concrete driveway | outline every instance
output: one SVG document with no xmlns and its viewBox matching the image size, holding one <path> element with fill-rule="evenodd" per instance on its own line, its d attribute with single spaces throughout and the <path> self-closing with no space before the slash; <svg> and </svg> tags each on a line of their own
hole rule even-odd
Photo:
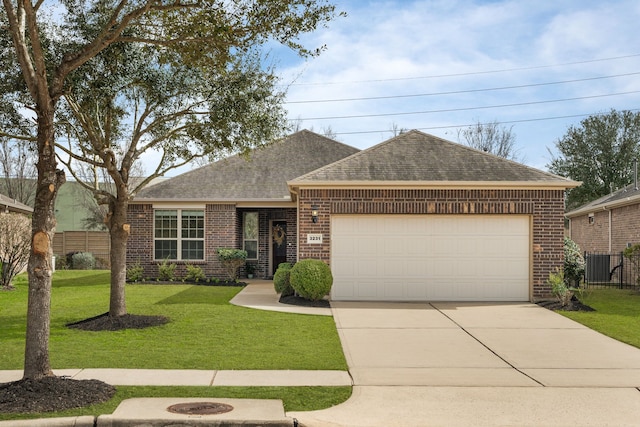
<svg viewBox="0 0 640 427">
<path fill-rule="evenodd" d="M 322 411 L 291 413 L 304 426 L 362 426 L 545 425 L 549 426 L 568 425 L 640 425 L 640 350 L 607 337 L 546 309 L 527 303 L 360 303 L 333 302 L 332 309 L 354 384 L 354 394 L 346 403 Z"/>
</svg>

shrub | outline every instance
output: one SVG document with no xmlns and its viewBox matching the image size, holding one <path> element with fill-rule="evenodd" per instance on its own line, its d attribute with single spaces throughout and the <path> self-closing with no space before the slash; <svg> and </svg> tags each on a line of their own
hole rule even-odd
<svg viewBox="0 0 640 427">
<path fill-rule="evenodd" d="M 574 241 L 567 237 L 564 237 L 564 278 L 565 282 L 568 287 L 579 287 L 585 271 L 585 261 L 578 245 Z"/>
<path fill-rule="evenodd" d="M 306 259 L 295 264 L 290 271 L 290 282 L 293 289 L 303 298 L 314 301 L 319 300 L 329 293 L 333 282 L 333 279 L 330 268 L 325 263 L 320 260 L 314 259 Z"/>
<path fill-rule="evenodd" d="M 0 264 L 2 267 L 0 270 L 0 286 L 4 289 L 13 289 L 12 280 L 27 265 L 31 249 L 31 221 L 24 215 L 13 213 L 0 213 Z"/>
<path fill-rule="evenodd" d="M 187 272 L 185 276 L 185 280 L 188 281 L 194 282 L 198 282 L 206 279 L 206 277 L 204 273 L 202 268 L 199 266 L 187 264 L 186 267 Z"/>
<path fill-rule="evenodd" d="M 224 268 L 228 276 L 232 280 L 236 280 L 238 268 L 245 264 L 247 256 L 247 252 L 243 250 L 227 248 L 219 248 L 217 251 L 218 257 Z"/>
<path fill-rule="evenodd" d="M 143 280 L 144 270 L 142 266 L 139 261 L 127 268 L 126 273 L 126 277 L 127 281 L 132 282 L 138 282 Z"/>
<path fill-rule="evenodd" d="M 68 260 L 69 259 L 65 256 L 56 256 L 55 267 L 56 270 L 68 270 L 70 266 Z"/>
<path fill-rule="evenodd" d="M 95 260 L 96 262 L 95 267 L 96 269 L 109 270 L 110 268 L 110 258 L 96 257 Z"/>
<path fill-rule="evenodd" d="M 280 263 L 275 273 L 273 278 L 275 291 L 282 296 L 289 296 L 293 294 L 294 290 L 291 286 L 290 279 L 290 275 L 292 267 L 291 263 Z"/>
<path fill-rule="evenodd" d="M 623 251 L 623 255 L 631 262 L 635 271 L 636 281 L 637 284 L 640 285 L 640 244 L 636 244 L 627 248 Z"/>
<path fill-rule="evenodd" d="M 95 268 L 95 258 L 91 253 L 87 252 L 80 252 L 72 255 L 72 268 L 76 270 L 91 270 Z"/>
<path fill-rule="evenodd" d="M 563 270 L 557 268 L 556 272 L 550 273 L 547 283 L 551 286 L 552 290 L 552 294 L 556 297 L 563 307 L 567 305 L 573 296 L 573 290 L 567 286 Z"/>
<path fill-rule="evenodd" d="M 177 265 L 174 263 L 169 263 L 168 259 L 166 259 L 160 264 L 158 264 L 158 280 L 165 281 L 175 281 L 175 272 Z"/>
</svg>

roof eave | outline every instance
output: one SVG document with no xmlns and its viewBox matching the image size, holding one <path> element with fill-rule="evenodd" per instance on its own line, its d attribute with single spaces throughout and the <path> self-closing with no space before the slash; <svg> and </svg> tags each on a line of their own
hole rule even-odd
<svg viewBox="0 0 640 427">
<path fill-rule="evenodd" d="M 604 202 L 599 204 L 591 205 L 586 206 L 566 213 L 564 217 L 571 218 L 585 214 L 592 213 L 598 211 L 605 211 L 617 208 L 635 204 L 640 203 L 640 195 L 636 195 L 622 199 L 616 200 L 609 203 Z"/>
<path fill-rule="evenodd" d="M 578 187 L 582 183 L 570 180 L 548 181 L 300 181 L 294 180 L 287 183 L 291 192 L 295 188 L 325 188 L 329 187 L 336 188 L 371 188 L 371 187 L 388 189 L 389 188 L 398 188 L 402 189 L 413 188 L 446 189 L 558 189 L 568 189 Z"/>
<path fill-rule="evenodd" d="M 287 204 L 292 202 L 291 196 L 283 196 L 283 199 L 265 198 L 230 198 L 226 199 L 222 198 L 215 199 L 199 198 L 137 198 L 131 201 L 130 204 L 141 204 L 164 203 L 187 204 L 201 203 L 204 204 L 240 204 L 257 203 L 262 204 L 266 203 L 277 204 Z"/>
</svg>

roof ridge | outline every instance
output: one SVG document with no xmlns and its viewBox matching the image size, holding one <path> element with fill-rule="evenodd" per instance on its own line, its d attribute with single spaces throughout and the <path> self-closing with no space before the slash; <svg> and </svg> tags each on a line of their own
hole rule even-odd
<svg viewBox="0 0 640 427">
<path fill-rule="evenodd" d="M 313 174 L 322 172 L 323 171 L 330 167 L 335 167 L 335 166 L 345 162 L 352 158 L 362 155 L 364 155 L 375 148 L 386 145 L 400 136 L 412 132 L 420 132 L 416 130 L 410 130 L 402 133 L 372 146 L 361 150 L 351 155 L 317 169 L 309 172 L 301 176 L 295 178 L 290 181 L 295 181 L 303 179 Z"/>
</svg>

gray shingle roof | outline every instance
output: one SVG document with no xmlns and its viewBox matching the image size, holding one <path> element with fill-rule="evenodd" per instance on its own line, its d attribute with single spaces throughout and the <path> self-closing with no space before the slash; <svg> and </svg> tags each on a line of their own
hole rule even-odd
<svg viewBox="0 0 640 427">
<path fill-rule="evenodd" d="M 7 196 L 0 194 L 0 212 L 6 212 L 4 211 L 13 212 L 28 214 L 33 212 L 33 208 Z"/>
<path fill-rule="evenodd" d="M 583 205 L 572 211 L 566 213 L 566 217 L 571 217 L 594 211 L 605 207 L 609 208 L 636 203 L 640 203 L 640 190 L 635 188 L 635 184 L 631 184 L 621 189 Z"/>
<path fill-rule="evenodd" d="M 247 158 L 238 155 L 227 158 L 183 174 L 146 188 L 140 192 L 134 201 L 153 200 L 191 200 L 214 201 L 249 200 L 291 200 L 286 181 L 356 153 L 357 149 L 306 130 L 302 130 L 265 147 L 256 150 Z"/>
<path fill-rule="evenodd" d="M 574 187 L 577 183 L 555 175 L 542 171 L 421 132 L 412 130 L 368 149 L 359 152 L 347 158 L 314 171 L 293 180 L 290 185 L 337 182 L 463 182 L 523 182 Z"/>
</svg>

